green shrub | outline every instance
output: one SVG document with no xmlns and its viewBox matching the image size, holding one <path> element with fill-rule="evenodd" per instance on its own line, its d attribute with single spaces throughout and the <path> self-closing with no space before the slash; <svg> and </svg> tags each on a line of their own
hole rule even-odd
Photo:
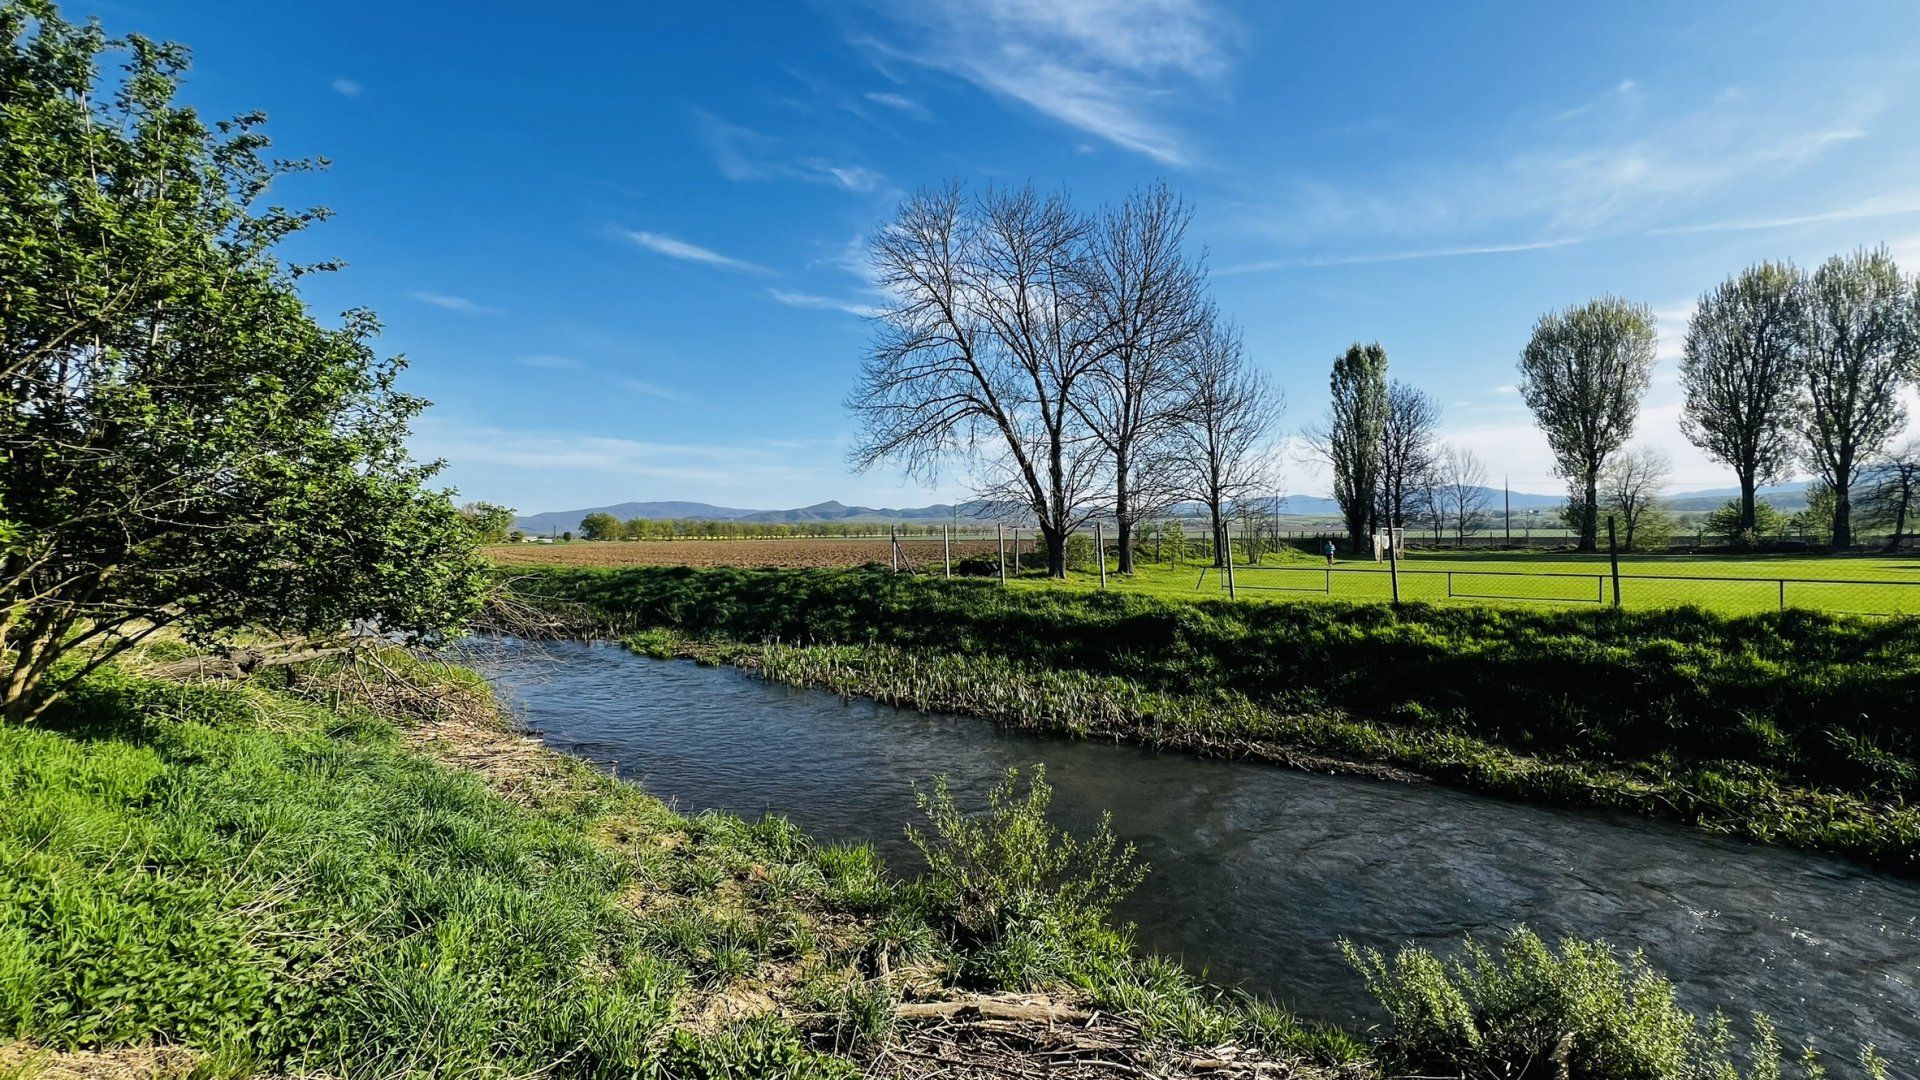
<svg viewBox="0 0 1920 1080">
<path fill-rule="evenodd" d="M 1146 871 L 1131 845 L 1120 846 L 1105 816 L 1091 837 L 1081 839 L 1051 825 L 1046 816 L 1052 793 L 1042 766 L 1034 766 L 1024 795 L 1020 790 L 1018 769 L 1010 769 L 989 794 L 986 814 L 975 818 L 956 805 L 944 777 L 936 778 L 931 791 L 916 794 L 929 831 L 908 826 L 908 837 L 928 864 L 922 883 L 931 913 L 951 929 L 961 953 L 983 956 L 977 965 L 1003 984 L 1029 984 L 1068 972 L 1087 935 L 1100 933 L 1114 905 L 1140 883 Z"/>
<path fill-rule="evenodd" d="M 1449 962 L 1410 945 L 1393 957 L 1343 941 L 1342 951 L 1393 1020 L 1392 1038 L 1380 1048 L 1390 1068 L 1415 1074 L 1459 1076 L 1473 1080 L 1729 1080 L 1777 1080 L 1785 1067 L 1813 1080 L 1825 1074 L 1811 1047 L 1787 1061 L 1768 1018 L 1756 1016 L 1747 1055 L 1752 1071 L 1741 1073 L 1729 1023 L 1720 1015 L 1704 1021 L 1676 1004 L 1674 986 L 1636 951 L 1622 959 L 1607 943 L 1566 939 L 1556 949 L 1522 926 L 1493 949 L 1469 939 L 1464 958 Z M 1868 1046 L 1859 1058 L 1870 1076 L 1884 1076 L 1883 1064 Z"/>
</svg>

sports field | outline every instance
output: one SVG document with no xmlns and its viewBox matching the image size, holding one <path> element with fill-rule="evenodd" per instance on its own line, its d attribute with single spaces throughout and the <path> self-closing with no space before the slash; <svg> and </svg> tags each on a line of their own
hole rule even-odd
<svg viewBox="0 0 1920 1080">
<path fill-rule="evenodd" d="M 1620 603 L 1626 607 L 1649 608 L 1688 604 L 1731 614 L 1794 608 L 1871 615 L 1920 615 L 1920 552 L 1894 556 L 1623 556 L 1620 560 Z M 1608 557 L 1561 553 L 1467 552 L 1413 553 L 1399 564 L 1399 593 L 1401 600 L 1502 605 L 1588 607 L 1613 603 L 1613 586 Z M 1292 555 L 1283 561 L 1270 556 L 1259 567 L 1235 567 L 1236 595 L 1249 599 L 1386 601 L 1394 594 L 1388 564 L 1340 559 L 1331 569 L 1321 560 Z M 1167 597 L 1224 595 L 1227 586 L 1221 571 L 1192 565 L 1175 567 L 1148 562 L 1129 580 L 1109 571 L 1108 588 L 1146 591 Z M 1026 577 L 1020 587 L 1099 588 L 1098 573 L 1073 573 L 1065 586 Z"/>
</svg>

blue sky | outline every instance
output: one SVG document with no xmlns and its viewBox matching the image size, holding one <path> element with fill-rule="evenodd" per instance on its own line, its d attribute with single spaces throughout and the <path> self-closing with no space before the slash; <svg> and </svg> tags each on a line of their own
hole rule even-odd
<svg viewBox="0 0 1920 1080">
<path fill-rule="evenodd" d="M 135 3 L 68 7 L 196 50 L 189 97 L 210 114 L 264 108 L 282 153 L 331 157 L 332 170 L 287 184 L 287 202 L 328 204 L 339 216 L 299 242 L 297 255 L 341 257 L 349 268 L 309 288 L 319 311 L 370 305 L 386 320 L 385 348 L 412 359 L 406 387 L 437 402 L 415 438 L 462 494 L 537 512 L 642 498 L 781 508 L 827 499 L 901 506 L 957 495 L 847 471 L 845 398 L 867 337 L 863 239 L 911 188 L 945 179 L 1064 187 L 1089 206 L 1163 178 L 1191 199 L 1220 305 L 1243 323 L 1251 356 L 1287 391 L 1289 430 L 1320 417 L 1328 363 L 1350 340 L 1382 340 L 1395 374 L 1436 394 L 1448 432 L 1524 490 L 1559 491 L 1542 441 L 1512 389 L 1514 360 L 1538 314 L 1609 291 L 1649 303 L 1661 317 L 1663 355 L 1639 438 L 1673 454 L 1677 489 L 1724 486 L 1731 476 L 1684 444 L 1674 360 L 1694 296 L 1759 258 L 1819 259 L 1861 245 L 1887 244 L 1911 273 L 1920 263 L 1920 3 L 1306 4 L 1160 0 L 963 0 L 692 3 Z M 1321 494 L 1325 481 L 1296 464 L 1289 489 Z"/>
</svg>

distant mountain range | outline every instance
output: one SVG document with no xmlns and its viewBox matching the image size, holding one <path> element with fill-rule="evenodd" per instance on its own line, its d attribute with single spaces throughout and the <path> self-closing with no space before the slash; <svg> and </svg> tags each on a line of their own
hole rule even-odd
<svg viewBox="0 0 1920 1080">
<path fill-rule="evenodd" d="M 629 502 L 577 510 L 540 513 L 516 518 L 516 527 L 537 536 L 578 530 L 582 517 L 602 511 L 622 521 L 638 518 L 654 520 L 687 519 L 775 523 L 839 522 L 883 524 L 890 523 L 991 522 L 997 519 L 1022 522 L 1031 516 L 1017 508 L 975 501 L 904 508 L 878 508 L 846 505 L 835 500 L 787 510 L 759 510 L 725 507 L 690 501 Z M 1667 507 L 1680 511 L 1712 510 L 1738 495 L 1737 487 L 1676 493 L 1666 499 Z M 1339 515 L 1338 503 L 1326 496 L 1285 495 L 1280 512 L 1288 516 L 1327 517 Z M 1786 512 L 1805 507 L 1805 490 L 1812 481 L 1798 481 L 1759 489 L 1764 500 Z M 1512 491 L 1511 504 L 1515 511 L 1553 510 L 1565 503 L 1565 496 Z M 1483 488 L 1488 511 L 1497 512 L 1505 504 L 1501 489 Z M 1202 507 L 1190 502 L 1173 508 L 1175 516 L 1200 516 Z M 1254 505 L 1270 512 L 1271 497 L 1248 500 Z"/>
</svg>

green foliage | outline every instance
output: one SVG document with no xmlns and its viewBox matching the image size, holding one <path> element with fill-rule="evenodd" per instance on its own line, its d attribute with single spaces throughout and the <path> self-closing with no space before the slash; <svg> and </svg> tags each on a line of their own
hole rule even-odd
<svg viewBox="0 0 1920 1080">
<path fill-rule="evenodd" d="M 1741 528 L 1741 506 L 1738 499 L 1733 499 L 1707 514 L 1703 522 L 1703 528 L 1706 534 L 1724 542 L 1736 550 L 1753 550 L 1767 540 L 1778 536 L 1789 524 L 1787 518 L 1777 508 L 1762 500 L 1756 500 L 1754 508 L 1755 528 L 1750 532 Z"/>
<path fill-rule="evenodd" d="M 1146 871 L 1131 845 L 1120 846 L 1105 817 L 1092 836 L 1083 840 L 1052 826 L 1045 815 L 1052 795 L 1042 766 L 1035 765 L 1023 796 L 1017 770 L 1010 769 L 989 794 L 985 816 L 972 817 L 955 804 L 944 777 L 935 779 L 932 791 L 916 795 L 931 832 L 909 827 L 908 836 L 929 866 L 923 882 L 933 913 L 951 928 L 964 951 L 981 954 L 974 962 L 1000 984 L 1035 985 L 1067 973 L 1084 937 L 1099 933 L 1114 904 L 1138 885 Z"/>
<path fill-rule="evenodd" d="M 583 539 L 591 541 L 607 541 L 620 539 L 623 531 L 621 523 L 612 514 L 603 512 L 585 514 L 580 523 L 579 533 Z"/>
<path fill-rule="evenodd" d="M 1067 568 L 1074 571 L 1091 572 L 1098 569 L 1097 556 L 1093 539 L 1089 536 L 1074 532 L 1066 538 L 1064 549 Z"/>
<path fill-rule="evenodd" d="M 1831 485 L 1822 481 L 1810 484 L 1806 489 L 1806 507 L 1781 523 L 1780 528 L 1822 538 L 1832 538 L 1838 503 L 1836 491 Z"/>
<path fill-rule="evenodd" d="M 1356 557 L 1369 546 L 1374 514 L 1383 483 L 1385 446 L 1388 414 L 1387 354 L 1378 342 L 1367 344 L 1354 343 L 1335 361 L 1330 378 L 1331 405 L 1324 440 L 1324 454 L 1333 472 L 1334 497 L 1341 510 L 1348 537 L 1348 552 Z"/>
<path fill-rule="evenodd" d="M 1701 1020 L 1677 1004 L 1673 985 L 1635 952 L 1622 960 L 1607 943 L 1564 939 L 1556 950 L 1526 928 L 1517 928 L 1495 949 L 1469 939 L 1464 959 L 1444 961 L 1425 949 L 1407 945 L 1393 957 L 1343 941 L 1342 951 L 1393 1019 L 1393 1038 L 1382 1048 L 1389 1067 L 1424 1076 L 1442 1072 L 1475 1080 L 1564 1077 L 1574 1080 L 1741 1080 L 1731 1032 L 1723 1017 Z M 1768 1019 L 1756 1016 L 1750 1059 L 1752 1080 L 1779 1078 L 1783 1065 L 1811 1080 L 1824 1074 L 1812 1049 L 1786 1061 Z M 1872 1061 L 1872 1049 L 1865 1049 L 1861 1060 Z"/>
<path fill-rule="evenodd" d="M 369 344 L 379 327 L 368 312 L 349 312 L 336 328 L 319 324 L 298 293 L 299 277 L 330 267 L 288 264 L 275 253 L 281 243 L 325 215 L 260 205 L 275 178 L 308 165 L 271 160 L 258 114 L 210 126 L 176 100 L 188 56 L 183 49 L 134 36 L 113 42 L 96 27 L 66 23 L 49 2 L 0 0 L 0 223 L 0 286 L 6 328 L 0 342 L 0 500 L 17 530 L 0 587 L 8 715 L 28 718 L 53 698 L 42 686 L 59 661 L 83 645 L 97 662 L 139 635 L 170 623 L 201 643 L 227 639 L 244 628 L 291 636 L 328 634 L 368 621 L 390 634 L 433 635 L 459 623 L 476 606 L 484 576 L 470 533 L 446 496 L 424 489 L 436 468 L 409 460 L 407 426 L 425 403 L 395 389 L 402 363 L 377 357 Z M 125 56 L 119 72 L 103 77 L 100 62 L 114 52 Z"/>
<path fill-rule="evenodd" d="M 483 544 L 494 544 L 506 542 L 514 531 L 513 526 L 515 515 L 513 509 L 486 502 L 470 502 L 460 508 L 461 516 L 473 532 L 476 542 Z"/>
</svg>

